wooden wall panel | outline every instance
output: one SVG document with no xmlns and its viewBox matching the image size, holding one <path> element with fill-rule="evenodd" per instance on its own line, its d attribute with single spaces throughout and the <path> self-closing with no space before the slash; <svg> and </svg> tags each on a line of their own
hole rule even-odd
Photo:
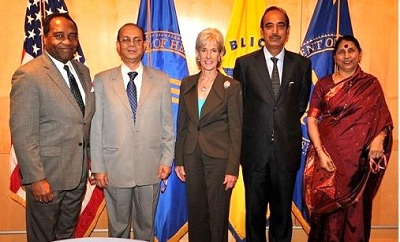
<svg viewBox="0 0 400 242">
<path fill-rule="evenodd" d="M 348 0 L 354 33 L 359 40 L 363 49 L 362 69 L 378 77 L 381 82 L 390 109 L 395 123 L 395 142 L 389 166 L 381 188 L 374 201 L 373 220 L 373 226 L 380 229 L 373 229 L 371 241 L 397 241 L 398 213 L 398 36 L 398 2 L 394 0 L 381 1 L 365 0 Z M 0 68 L 0 202 L 0 241 L 25 241 L 24 237 L 18 232 L 25 232 L 25 212 L 24 208 L 10 199 L 8 190 L 10 134 L 8 126 L 10 81 L 13 73 L 20 64 L 21 59 L 22 43 L 24 36 L 23 30 L 26 0 L 4 1 L 0 5 L 0 18 L 2 23 L 0 34 L 0 52 L 4 60 Z M 140 0 L 88 0 L 84 1 L 76 0 L 65 0 L 71 14 L 79 26 L 80 40 L 92 77 L 97 73 L 120 64 L 120 60 L 115 50 L 116 33 L 119 27 L 127 22 L 136 22 Z M 198 71 L 195 64 L 194 43 L 198 33 L 206 27 L 218 28 L 222 33 L 226 33 L 234 0 L 175 0 L 175 5 L 188 62 L 190 75 Z M 288 12 L 291 22 L 290 38 L 286 46 L 289 50 L 297 52 L 303 39 L 316 4 L 317 0 L 267 0 L 267 5 L 278 5 L 282 7 Z M 101 216 L 94 235 L 105 236 L 104 232 L 107 227 L 106 211 Z M 305 236 L 301 235 L 297 241 L 305 241 Z"/>
</svg>

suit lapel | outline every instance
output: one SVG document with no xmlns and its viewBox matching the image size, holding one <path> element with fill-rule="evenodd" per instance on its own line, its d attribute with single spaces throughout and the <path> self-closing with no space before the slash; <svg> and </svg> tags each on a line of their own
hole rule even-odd
<svg viewBox="0 0 400 242">
<path fill-rule="evenodd" d="M 79 66 L 79 65 L 76 64 L 75 60 L 71 60 L 71 64 L 73 65 L 74 69 L 76 72 L 78 76 L 80 82 L 84 90 L 85 94 L 85 96 L 88 95 L 91 89 L 91 87 L 87 81 L 85 81 L 85 77 L 83 73 L 83 72 Z"/>
<path fill-rule="evenodd" d="M 90 91 L 91 93 L 92 85 L 91 80 L 86 80 L 87 76 L 86 78 L 85 76 L 82 69 L 81 69 L 80 65 L 78 65 L 76 60 L 71 60 L 71 64 L 72 64 L 75 71 L 78 76 L 78 78 L 85 93 L 85 118 L 90 115 L 91 103 L 93 101 L 89 100 L 91 99 Z"/>
<path fill-rule="evenodd" d="M 143 71 L 142 80 L 140 94 L 140 98 L 138 104 L 138 111 L 140 110 L 147 98 L 151 89 L 154 84 L 153 76 L 150 72 L 145 66 L 143 69 Z"/>
<path fill-rule="evenodd" d="M 111 82 L 111 84 L 113 89 L 115 93 L 119 98 L 123 104 L 127 109 L 127 111 L 132 112 L 130 104 L 127 96 L 126 89 L 124 85 L 123 78 L 121 73 L 121 69 L 119 66 L 117 69 L 116 67 L 111 75 L 112 84 Z"/>
<path fill-rule="evenodd" d="M 274 100 L 274 93 L 273 93 L 271 81 L 270 74 L 267 67 L 264 54 L 262 50 L 254 57 L 254 63 L 253 63 L 259 71 L 259 75 L 261 79 L 263 79 L 269 94 Z M 281 82 L 280 89 L 278 96 L 275 100 L 279 100 L 280 98 L 287 89 L 291 80 L 287 78 L 293 75 L 289 74 L 293 71 L 294 65 L 294 64 L 291 53 L 285 50 L 284 49 L 285 53 L 283 62 L 283 66 Z"/>
<path fill-rule="evenodd" d="M 224 94 L 225 90 L 224 91 L 223 83 L 224 79 L 222 74 L 220 73 L 219 72 L 207 97 L 205 102 L 202 108 L 201 116 L 201 120 L 202 119 L 207 116 L 208 113 L 210 112 L 223 101 Z"/>
<path fill-rule="evenodd" d="M 293 62 L 291 53 L 285 50 L 285 55 L 284 59 L 282 75 L 282 79 L 280 91 L 280 95 L 279 95 L 280 97 L 282 93 L 285 92 L 288 87 L 291 80 L 287 77 L 294 76 L 290 74 L 293 70 L 294 66 L 294 62 Z"/>
<path fill-rule="evenodd" d="M 268 93 L 271 98 L 274 99 L 274 93 L 272 87 L 272 83 L 266 62 L 266 61 L 263 50 L 261 48 L 257 55 L 255 55 L 254 59 L 254 63 L 252 63 L 258 71 L 258 73 L 260 80 L 264 83 Z"/>
<path fill-rule="evenodd" d="M 199 73 L 195 75 L 188 77 L 185 87 L 185 89 L 181 95 L 184 95 L 185 103 L 186 103 L 188 116 L 190 116 L 192 120 L 199 120 L 198 109 L 198 103 L 197 86 L 197 82 L 199 77 Z"/>
<path fill-rule="evenodd" d="M 47 74 L 50 79 L 56 84 L 69 101 L 81 115 L 83 115 L 81 110 L 77 102 L 73 96 L 70 89 L 67 84 L 60 72 L 53 62 L 47 54 L 43 54 L 43 60 L 44 68 L 47 69 Z"/>
</svg>

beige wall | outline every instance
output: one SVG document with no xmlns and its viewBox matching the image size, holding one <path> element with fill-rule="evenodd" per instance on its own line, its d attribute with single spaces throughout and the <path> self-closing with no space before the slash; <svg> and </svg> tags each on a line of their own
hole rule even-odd
<svg viewBox="0 0 400 242">
<path fill-rule="evenodd" d="M 397 241 L 398 211 L 398 79 L 398 0 L 375 1 L 371 0 L 348 0 L 354 33 L 361 43 L 363 50 L 362 68 L 378 77 L 382 84 L 395 124 L 395 141 L 389 167 L 381 188 L 374 202 L 373 221 L 374 226 L 395 227 L 395 229 L 374 229 L 372 241 Z M 4 62 L 0 66 L 0 197 L 0 241 L 25 241 L 19 236 L 6 236 L 1 234 L 5 231 L 25 231 L 24 208 L 10 199 L 8 189 L 10 135 L 8 126 L 10 79 L 15 69 L 20 65 L 22 46 L 24 35 L 23 31 L 26 1 L 22 0 L 13 1 L 3 1 L 0 5 L 0 20 L 1 24 L 0 39 L 0 52 Z M 139 4 L 139 0 L 65 0 L 71 14 L 79 26 L 81 44 L 92 76 L 101 71 L 119 65 L 120 61 L 115 51 L 115 38 L 117 29 L 126 22 L 136 22 Z M 226 33 L 230 16 L 233 0 L 175 0 L 175 4 L 188 61 L 190 75 L 197 71 L 194 61 L 194 41 L 199 31 L 207 27 L 215 27 Z M 288 0 L 284 1 L 268 0 L 267 5 L 279 5 L 286 9 L 291 19 L 291 32 L 287 48 L 297 52 L 307 30 L 317 0 Z M 96 229 L 106 229 L 105 212 L 101 218 Z"/>
</svg>

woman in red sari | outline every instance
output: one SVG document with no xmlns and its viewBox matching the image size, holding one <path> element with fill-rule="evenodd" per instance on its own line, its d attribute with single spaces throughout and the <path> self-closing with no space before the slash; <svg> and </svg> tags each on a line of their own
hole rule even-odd
<svg viewBox="0 0 400 242">
<path fill-rule="evenodd" d="M 359 43 L 353 36 L 343 36 L 338 39 L 334 48 L 334 58 L 337 68 L 336 72 L 321 79 L 316 84 L 311 99 L 308 115 L 308 131 L 312 144 L 309 149 L 304 177 L 305 181 L 305 198 L 308 209 L 311 229 L 308 241 L 341 241 L 345 242 L 358 241 L 369 241 L 371 224 L 372 208 L 372 202 L 386 168 L 387 162 L 390 156 L 393 124 L 384 96 L 382 89 L 377 78 L 362 71 L 359 65 L 362 55 Z"/>
</svg>

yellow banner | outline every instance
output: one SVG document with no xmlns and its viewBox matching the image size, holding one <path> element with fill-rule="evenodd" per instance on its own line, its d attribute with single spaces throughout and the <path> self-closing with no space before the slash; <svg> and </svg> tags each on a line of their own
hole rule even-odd
<svg viewBox="0 0 400 242">
<path fill-rule="evenodd" d="M 262 46 L 261 42 L 260 23 L 263 14 L 266 8 L 266 1 L 262 0 L 235 0 L 232 11 L 231 19 L 227 33 L 225 37 L 225 46 L 226 52 L 222 62 L 222 68 L 227 75 L 232 76 L 234 66 L 236 58 L 256 50 Z"/>
</svg>

